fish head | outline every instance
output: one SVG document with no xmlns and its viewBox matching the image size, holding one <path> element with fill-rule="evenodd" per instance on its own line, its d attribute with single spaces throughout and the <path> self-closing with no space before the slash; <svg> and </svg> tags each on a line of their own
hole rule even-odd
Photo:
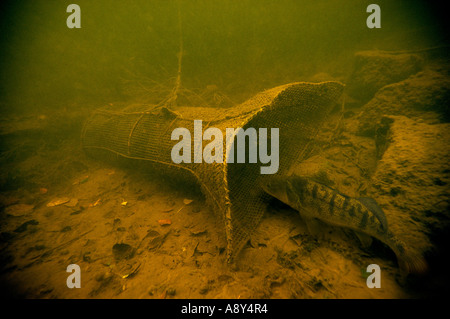
<svg viewBox="0 0 450 319">
<path fill-rule="evenodd" d="M 287 195 L 289 185 L 287 177 L 283 176 L 276 175 L 272 175 L 261 180 L 261 186 L 264 191 L 268 194 L 287 204 L 288 204 L 288 200 Z"/>
</svg>

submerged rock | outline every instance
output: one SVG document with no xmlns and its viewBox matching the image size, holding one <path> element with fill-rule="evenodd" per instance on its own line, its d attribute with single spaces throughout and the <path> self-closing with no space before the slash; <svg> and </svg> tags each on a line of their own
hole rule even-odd
<svg viewBox="0 0 450 319">
<path fill-rule="evenodd" d="M 19 233 L 25 232 L 28 228 L 29 225 L 35 226 L 39 224 L 39 222 L 33 219 L 28 221 L 27 221 L 22 224 L 14 230 L 14 232 Z"/>
<path fill-rule="evenodd" d="M 396 54 L 383 51 L 374 50 L 370 51 L 363 51 L 355 53 L 355 59 L 354 70 L 349 82 L 349 92 L 352 97 L 359 99 L 364 102 L 370 100 L 379 89 L 385 86 L 405 79 L 421 70 L 423 62 L 423 60 L 419 55 L 403 53 L 404 54 Z"/>
<path fill-rule="evenodd" d="M 450 227 L 450 190 L 447 185 L 450 181 L 450 149 L 448 145 L 450 138 L 450 124 L 438 124 L 432 125 L 410 119 L 403 116 L 390 116 L 392 121 L 389 125 L 389 131 L 384 142 L 380 141 L 380 145 L 385 145 L 385 150 L 372 178 L 373 186 L 378 201 L 383 208 L 389 221 L 389 228 L 410 246 L 422 251 L 430 249 L 432 245 L 427 234 Z"/>
<path fill-rule="evenodd" d="M 123 243 L 116 243 L 113 247 L 112 249 L 113 255 L 116 260 L 129 259 L 133 257 L 135 251 L 130 245 Z"/>
<path fill-rule="evenodd" d="M 444 73 L 428 69 L 414 75 L 403 81 L 393 84 L 384 87 L 377 92 L 373 99 L 363 106 L 361 113 L 357 116 L 360 122 L 359 127 L 358 134 L 366 136 L 374 136 L 376 125 L 384 115 L 403 115 L 412 118 L 420 118 L 432 122 L 448 122 L 450 119 L 450 111 L 448 107 L 450 100 L 450 77 Z"/>
</svg>

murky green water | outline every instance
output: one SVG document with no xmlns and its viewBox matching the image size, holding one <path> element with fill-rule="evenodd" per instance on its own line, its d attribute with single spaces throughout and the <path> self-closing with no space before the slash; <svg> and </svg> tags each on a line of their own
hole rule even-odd
<svg viewBox="0 0 450 319">
<path fill-rule="evenodd" d="M 184 87 L 201 89 L 208 85 L 216 85 L 227 94 L 240 100 L 263 89 L 305 78 L 319 72 L 325 72 L 335 76 L 345 75 L 349 72 L 354 51 L 370 49 L 400 50 L 421 48 L 443 44 L 445 34 L 442 20 L 426 1 L 378 1 L 382 14 L 382 29 L 368 29 L 366 25 L 368 2 L 354 0 L 348 1 L 257 1 L 253 0 L 237 1 L 216 0 L 212 1 L 77 1 L 81 9 L 81 29 L 68 29 L 66 25 L 68 1 L 26 1 L 19 3 L 10 1 L 2 5 L 0 77 L 2 107 L 3 111 L 50 108 L 61 109 L 72 103 L 108 102 L 138 98 L 139 90 L 130 91 L 129 86 L 144 78 L 164 82 L 176 76 L 179 47 L 178 8 L 181 13 L 182 34 L 184 49 L 182 77 Z"/>
</svg>

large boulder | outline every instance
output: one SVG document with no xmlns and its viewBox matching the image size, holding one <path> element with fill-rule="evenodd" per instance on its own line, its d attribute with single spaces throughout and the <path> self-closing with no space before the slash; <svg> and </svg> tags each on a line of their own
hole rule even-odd
<svg viewBox="0 0 450 319">
<path fill-rule="evenodd" d="M 437 122 L 448 122 L 450 119 L 449 105 L 450 101 L 450 77 L 444 72 L 440 72 L 431 69 L 427 69 L 414 75 L 403 81 L 385 86 L 378 91 L 372 100 L 363 106 L 358 117 L 359 121 L 359 134 L 367 136 L 374 136 L 377 123 L 384 115 L 403 115 L 412 118 L 421 118 L 426 120 L 430 123 Z"/>
<path fill-rule="evenodd" d="M 390 84 L 401 81 L 416 73 L 421 70 L 423 64 L 423 60 L 419 55 L 403 53 L 404 54 L 395 54 L 384 51 L 372 50 L 374 51 L 363 51 L 355 53 L 355 60 L 354 69 L 349 82 L 348 87 L 350 96 L 365 102 L 371 99 L 378 90 L 383 87 Z"/>
<path fill-rule="evenodd" d="M 450 147 L 448 143 L 450 139 L 450 124 L 444 123 L 432 125 L 402 116 L 390 116 L 390 121 L 383 121 L 389 125 L 389 130 L 384 141 L 376 143 L 385 150 L 372 178 L 372 188 L 371 193 L 376 195 L 377 200 L 387 215 L 390 229 L 409 245 L 423 252 L 431 248 L 430 236 L 446 229 L 450 226 L 450 183 Z"/>
</svg>

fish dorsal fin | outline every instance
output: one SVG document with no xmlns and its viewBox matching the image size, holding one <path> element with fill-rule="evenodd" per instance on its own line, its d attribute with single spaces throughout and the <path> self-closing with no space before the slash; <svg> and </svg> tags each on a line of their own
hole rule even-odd
<svg viewBox="0 0 450 319">
<path fill-rule="evenodd" d="M 386 231 L 388 230 L 388 226 L 387 219 L 383 210 L 382 209 L 374 199 L 367 197 L 361 197 L 363 198 L 358 198 L 358 199 L 369 211 L 373 213 L 376 218 L 378 219 L 381 224 L 382 228 Z"/>
</svg>

